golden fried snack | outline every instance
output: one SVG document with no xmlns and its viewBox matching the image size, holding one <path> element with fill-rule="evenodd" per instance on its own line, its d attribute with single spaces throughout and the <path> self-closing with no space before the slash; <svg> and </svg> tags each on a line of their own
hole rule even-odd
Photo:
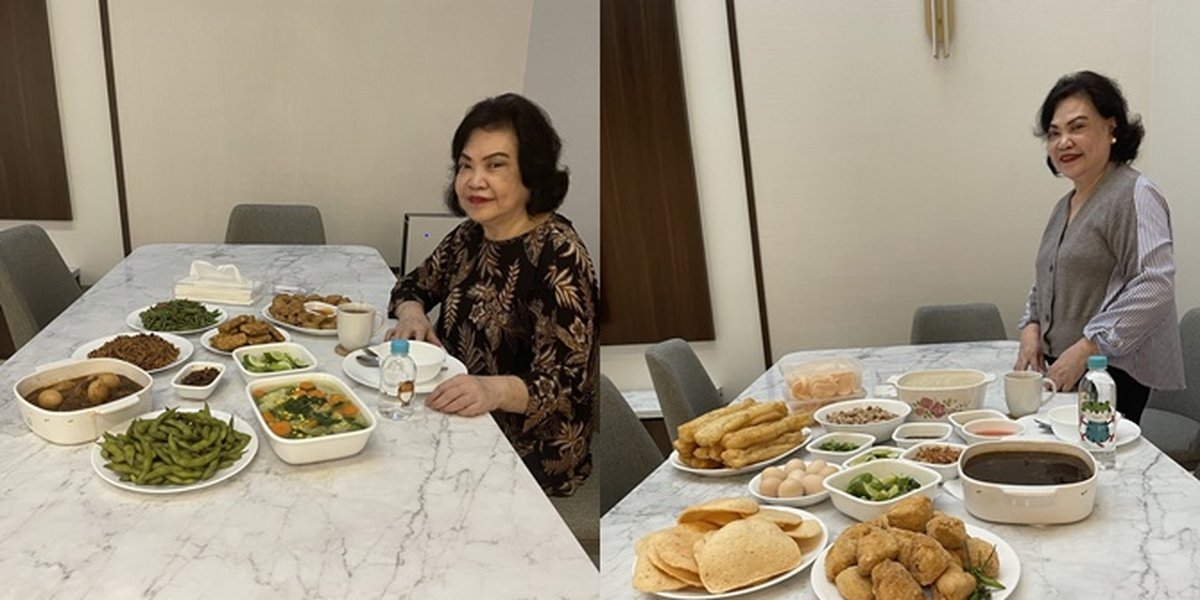
<svg viewBox="0 0 1200 600">
<path fill-rule="evenodd" d="M 958 567 L 951 564 L 936 581 L 932 590 L 932 600 L 966 600 L 973 592 L 977 584 L 975 578 Z"/>
<path fill-rule="evenodd" d="M 695 542 L 703 538 L 704 534 L 700 531 L 687 525 L 678 525 L 672 528 L 653 533 L 647 543 L 647 556 L 656 567 L 674 577 L 695 586 L 700 586 L 697 564 L 692 551 Z"/>
<path fill-rule="evenodd" d="M 727 415 L 757 404 L 754 399 L 748 398 L 743 400 L 709 412 L 679 426 L 677 433 L 677 442 L 681 442 L 685 444 L 693 444 L 695 440 L 695 432 L 709 423 Z"/>
<path fill-rule="evenodd" d="M 702 446 L 710 446 L 716 444 L 726 434 L 741 428 L 754 418 L 766 414 L 775 413 L 781 406 L 786 414 L 786 406 L 781 402 L 750 405 L 744 409 L 720 417 L 697 430 L 695 434 L 695 442 Z"/>
<path fill-rule="evenodd" d="M 836 576 L 835 583 L 838 591 L 844 600 L 874 600 L 874 595 L 871 579 L 859 573 L 858 569 L 850 568 L 845 568 Z"/>
<path fill-rule="evenodd" d="M 795 543 L 774 525 L 760 519 L 741 519 L 725 526 L 708 537 L 702 548 L 702 552 L 696 557 L 702 582 L 708 591 L 715 594 L 757 583 L 794 568 L 801 562 L 802 556 Z"/>
<path fill-rule="evenodd" d="M 720 441 L 721 445 L 729 449 L 744 449 L 772 441 L 787 433 L 797 432 L 803 429 L 806 419 L 805 415 L 797 414 L 787 416 L 777 420 L 747 427 L 724 435 Z M 777 406 L 786 413 L 786 408 L 781 402 Z"/>
<path fill-rule="evenodd" d="M 1000 568 L 999 559 L 995 546 L 979 538 L 972 538 L 967 539 L 966 547 L 967 553 L 966 561 L 969 565 L 976 566 L 983 566 L 982 570 L 985 575 L 993 578 L 998 577 Z"/>
<path fill-rule="evenodd" d="M 860 523 L 857 523 L 844 530 L 839 536 L 857 540 L 869 533 L 875 528 L 869 523 L 864 522 Z"/>
<path fill-rule="evenodd" d="M 681 512 L 677 520 L 677 524 L 684 524 L 693 521 L 707 521 L 722 524 L 718 521 L 730 522 L 730 519 L 734 520 L 757 513 L 759 509 L 757 502 L 750 498 L 744 497 L 720 498 L 688 507 Z"/>
<path fill-rule="evenodd" d="M 793 529 L 784 532 L 794 540 L 803 554 L 806 554 L 815 549 L 817 544 L 821 541 L 822 528 L 816 521 L 810 520 L 805 520 L 801 525 Z"/>
<path fill-rule="evenodd" d="M 826 556 L 825 565 L 825 574 L 829 582 L 834 582 L 839 572 L 854 566 L 857 561 L 857 546 L 860 538 L 852 538 L 843 534 L 834 543 Z"/>
<path fill-rule="evenodd" d="M 931 584 L 939 577 L 952 562 L 948 551 L 932 538 L 924 534 L 917 534 L 912 541 L 909 549 L 902 562 L 917 582 L 922 586 Z"/>
<path fill-rule="evenodd" d="M 223 351 L 231 351 L 248 343 L 248 339 L 246 335 L 242 333 L 219 333 L 210 339 L 210 343 L 217 349 Z"/>
<path fill-rule="evenodd" d="M 661 571 L 650 562 L 643 552 L 637 552 L 633 582 L 635 589 L 641 592 L 650 593 L 678 590 L 688 587 L 687 583 L 677 579 Z"/>
<path fill-rule="evenodd" d="M 963 521 L 935 511 L 934 515 L 927 523 L 925 529 L 926 534 L 933 538 L 948 550 L 955 550 L 965 545 L 968 537 Z"/>
<path fill-rule="evenodd" d="M 893 527 L 898 527 L 917 532 L 924 532 L 926 524 L 932 516 L 933 510 L 933 503 L 931 499 L 922 495 L 913 495 L 902 500 L 887 511 L 889 524 Z"/>
<path fill-rule="evenodd" d="M 804 432 L 798 431 L 785 434 L 776 439 L 775 442 L 743 449 L 729 449 L 721 453 L 721 461 L 729 467 L 735 469 L 776 457 L 794 448 L 805 440 Z"/>
<path fill-rule="evenodd" d="M 225 322 L 218 326 L 218 331 L 221 333 L 231 334 L 239 331 L 240 326 L 252 320 L 254 318 L 249 315 L 240 315 Z"/>
<path fill-rule="evenodd" d="M 256 345 L 260 344 L 269 343 L 273 341 L 272 336 L 268 333 L 264 333 L 260 335 L 252 335 L 248 336 L 247 340 L 249 345 Z"/>
<path fill-rule="evenodd" d="M 785 532 L 797 528 L 806 521 L 802 517 L 794 513 L 763 507 L 756 513 L 750 516 L 750 518 L 758 518 L 773 523 Z"/>
<path fill-rule="evenodd" d="M 659 547 L 651 545 L 646 548 L 645 555 L 648 560 L 659 570 L 674 578 L 684 582 L 690 586 L 699 587 L 703 585 L 697 572 L 686 569 L 677 567 L 665 561 L 662 557 Z M 691 545 L 687 548 L 689 556 L 691 553 Z"/>
<path fill-rule="evenodd" d="M 876 600 L 924 600 L 924 594 L 922 588 L 906 569 L 896 561 L 886 560 L 877 564 L 871 573 L 872 587 Z"/>
<path fill-rule="evenodd" d="M 898 552 L 898 544 L 889 532 L 879 529 L 875 529 L 858 540 L 857 549 L 857 571 L 865 577 L 869 576 L 874 566 L 885 560 L 896 560 Z"/>
<path fill-rule="evenodd" d="M 907 564 L 909 554 L 911 550 L 911 544 L 918 534 L 901 528 L 890 528 L 889 531 L 897 543 L 898 547 L 898 556 L 897 561 L 903 564 Z"/>
<path fill-rule="evenodd" d="M 681 457 L 680 460 L 689 467 L 700 469 L 713 469 L 720 468 L 724 466 L 720 461 L 708 459 L 704 459 L 693 457 Z"/>
</svg>

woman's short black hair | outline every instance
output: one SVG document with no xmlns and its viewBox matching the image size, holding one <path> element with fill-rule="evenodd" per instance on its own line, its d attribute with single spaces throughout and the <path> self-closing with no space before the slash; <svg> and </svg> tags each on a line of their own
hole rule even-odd
<svg viewBox="0 0 1200 600">
<path fill-rule="evenodd" d="M 547 115 L 539 106 L 522 96 L 514 93 L 507 93 L 479 101 L 470 109 L 457 128 L 452 141 L 452 177 L 446 191 L 444 200 L 450 211 L 459 216 L 466 214 L 459 204 L 454 184 L 454 175 L 461 152 L 474 130 L 492 130 L 510 128 L 515 132 L 518 148 L 518 164 L 523 184 L 530 190 L 530 197 L 526 207 L 527 214 L 536 215 L 554 211 L 562 205 L 569 185 L 569 170 L 558 166 L 562 144 Z"/>
<path fill-rule="evenodd" d="M 1117 83 L 1108 77 L 1086 70 L 1065 75 L 1058 80 L 1046 97 L 1041 107 L 1036 135 L 1044 139 L 1048 136 L 1049 128 L 1054 112 L 1061 101 L 1077 95 L 1085 96 L 1104 119 L 1113 118 L 1117 124 L 1113 134 L 1116 139 L 1110 149 L 1110 162 L 1119 164 L 1134 161 L 1145 132 L 1139 115 L 1129 116 L 1127 104 Z M 1053 174 L 1059 175 L 1048 156 L 1047 164 Z"/>
</svg>

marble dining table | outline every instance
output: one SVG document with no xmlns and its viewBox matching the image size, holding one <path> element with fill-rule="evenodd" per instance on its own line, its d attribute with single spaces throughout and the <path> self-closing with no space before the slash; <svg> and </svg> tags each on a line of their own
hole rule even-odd
<svg viewBox="0 0 1200 600">
<path fill-rule="evenodd" d="M 1013 548 L 1020 562 L 1019 582 L 1007 597 L 1017 599 L 1074 598 L 1200 598 L 1200 505 L 1200 482 L 1145 439 L 1139 438 L 1118 448 L 1115 469 L 1100 472 L 1095 509 L 1088 518 L 1071 525 L 1033 526 L 990 523 L 972 517 L 947 484 L 934 503 L 937 509 L 998 535 Z M 677 514 L 687 506 L 718 497 L 748 496 L 747 485 L 754 473 L 722 478 L 705 477 L 683 472 L 665 462 L 601 519 L 601 595 L 605 598 L 634 598 L 642 596 L 632 587 L 635 542 L 645 534 L 672 525 Z M 932 368 L 971 368 L 995 374 L 997 379 L 987 386 L 984 407 L 1005 411 L 1002 374 L 1010 370 L 1018 347 L 1014 341 L 981 342 L 807 351 L 784 356 L 736 398 L 784 399 L 784 377 L 779 365 L 838 356 L 850 356 L 863 363 L 867 389 L 877 391 L 876 384 L 905 371 Z M 810 580 L 812 567 L 746 598 L 817 598 Z M 854 522 L 827 501 L 804 508 L 825 523 L 831 539 Z M 1074 394 L 1058 394 L 1043 410 L 1073 400 Z M 1053 439 L 1053 435 L 1034 427 L 1025 436 Z M 811 458 L 803 450 L 793 457 Z"/>
<path fill-rule="evenodd" d="M 46 442 L 28 429 L 21 418 L 13 384 L 42 365 L 67 359 L 80 344 L 111 334 L 131 332 L 125 318 L 135 309 L 172 297 L 174 283 L 188 274 L 192 260 L 236 265 L 244 276 L 262 283 L 262 294 L 252 306 L 220 306 L 231 315 L 260 312 L 277 286 L 346 296 L 384 308 L 395 278 L 376 249 L 361 246 L 305 246 L 158 244 L 138 247 L 0 368 L 0 550 L 0 598 L 595 598 L 598 572 L 490 416 L 470 418 L 447 415 L 418 406 L 411 420 L 380 421 L 362 452 L 348 458 L 299 466 L 284 463 L 273 453 L 260 429 L 258 453 L 243 471 L 211 487 L 184 493 L 153 495 L 119 489 L 96 475 L 90 461 L 91 445 L 61 446 Z M 254 423 L 254 409 L 231 359 L 203 348 L 195 334 L 193 360 L 224 361 L 230 368 L 208 403 Z M 291 337 L 316 355 L 319 371 L 342 377 L 373 408 L 376 392 L 343 376 L 335 338 L 292 332 Z M 153 408 L 199 405 L 178 397 L 169 383 L 179 368 L 154 375 Z"/>
</svg>

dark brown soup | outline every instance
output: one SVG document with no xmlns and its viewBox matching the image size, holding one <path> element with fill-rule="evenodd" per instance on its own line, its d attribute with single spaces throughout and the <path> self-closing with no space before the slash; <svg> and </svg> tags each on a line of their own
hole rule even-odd
<svg viewBox="0 0 1200 600">
<path fill-rule="evenodd" d="M 1074 456 L 1050 452 L 1011 451 L 1013 452 L 994 452 L 978 455 L 967 460 L 962 470 L 966 476 L 980 481 L 1005 484 L 1026 485 L 1051 485 L 1076 483 L 1087 479 L 1092 476 L 1092 471 L 1082 459 Z"/>
</svg>

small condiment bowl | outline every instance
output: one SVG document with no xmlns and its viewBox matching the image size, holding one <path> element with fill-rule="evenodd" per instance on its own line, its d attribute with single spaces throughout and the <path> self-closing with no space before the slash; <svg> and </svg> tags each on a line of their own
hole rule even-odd
<svg viewBox="0 0 1200 600">
<path fill-rule="evenodd" d="M 899 460 L 878 460 L 853 467 L 849 467 L 826 478 L 822 484 L 830 493 L 835 508 L 850 517 L 860 521 L 866 521 L 885 513 L 893 506 L 905 498 L 914 495 L 924 495 L 934 500 L 939 492 L 938 483 L 942 480 L 937 471 L 915 463 Z M 851 480 L 864 473 L 870 473 L 881 480 L 892 475 L 901 475 L 911 477 L 919 484 L 918 488 L 889 500 L 876 502 L 856 497 L 845 491 Z"/>
<path fill-rule="evenodd" d="M 967 446 L 959 444 L 943 441 L 927 441 L 912 446 L 901 455 L 901 459 L 926 467 L 935 471 L 941 476 L 943 481 L 947 481 L 959 477 L 958 462 L 957 457 L 952 461 L 948 463 L 932 463 L 916 460 L 916 456 L 924 447 L 949 447 L 958 450 L 960 456 Z"/>
<path fill-rule="evenodd" d="M 182 398 L 194 400 L 206 400 L 216 388 L 224 376 L 226 369 L 225 364 L 214 362 L 194 361 L 179 371 L 172 380 L 172 385 L 178 395 Z M 185 385 L 180 382 L 192 372 L 205 368 L 213 368 L 217 370 L 217 375 L 209 384 L 202 386 Z"/>
<path fill-rule="evenodd" d="M 973 421 L 965 425 L 960 435 L 970 445 L 981 442 L 1005 439 L 1019 436 L 1025 433 L 1025 426 L 1021 423 L 1006 418 L 1002 419 L 987 418 Z"/>
<path fill-rule="evenodd" d="M 763 474 L 761 470 L 748 484 L 748 491 L 759 503 L 797 507 L 804 507 L 820 503 L 829 497 L 829 491 L 824 489 L 818 492 L 801 496 L 773 497 L 760 493 L 760 486 Z M 839 472 L 844 468 L 839 465 L 831 463 L 828 464 Z M 835 476 L 836 472 L 828 476 L 829 477 Z"/>
<path fill-rule="evenodd" d="M 948 419 L 953 427 L 955 432 L 961 436 L 963 426 L 972 421 L 987 418 L 992 418 L 1003 419 L 1008 417 L 1003 413 L 993 409 L 976 409 L 956 412 L 949 415 Z"/>
<path fill-rule="evenodd" d="M 848 432 L 832 432 L 821 436 L 815 439 L 806 446 L 806 451 L 815 458 L 820 458 L 832 464 L 841 464 L 847 459 L 861 452 L 865 448 L 871 447 L 876 441 L 872 434 Z M 838 442 L 855 444 L 854 449 L 843 451 L 821 450 L 819 446 L 829 442 Z"/>
<path fill-rule="evenodd" d="M 907 449 L 923 442 L 932 441 L 943 441 L 948 439 L 952 432 L 952 427 L 948 423 L 932 422 L 915 422 L 902 424 L 893 432 L 892 439 L 898 447 Z"/>
<path fill-rule="evenodd" d="M 856 466 L 877 460 L 892 459 L 898 459 L 903 452 L 903 449 L 892 446 L 877 446 L 879 447 L 867 448 L 855 454 L 843 462 L 844 466 L 849 467 Z"/>
</svg>

